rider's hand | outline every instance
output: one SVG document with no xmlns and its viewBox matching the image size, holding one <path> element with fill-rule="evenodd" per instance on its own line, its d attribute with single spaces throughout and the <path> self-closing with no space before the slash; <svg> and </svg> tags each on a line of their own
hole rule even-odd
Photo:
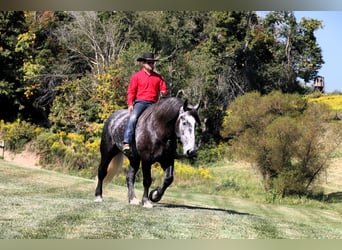
<svg viewBox="0 0 342 250">
<path fill-rule="evenodd" d="M 128 114 L 130 114 L 133 109 L 133 106 L 129 106 L 128 109 Z"/>
</svg>

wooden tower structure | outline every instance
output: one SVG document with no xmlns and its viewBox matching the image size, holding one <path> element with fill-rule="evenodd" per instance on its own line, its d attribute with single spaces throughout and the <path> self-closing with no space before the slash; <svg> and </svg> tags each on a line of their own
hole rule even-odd
<svg viewBox="0 0 342 250">
<path fill-rule="evenodd" d="M 315 92 L 318 91 L 324 93 L 324 89 L 325 85 L 324 78 L 323 76 L 316 76 L 314 79 L 313 87 Z"/>
</svg>

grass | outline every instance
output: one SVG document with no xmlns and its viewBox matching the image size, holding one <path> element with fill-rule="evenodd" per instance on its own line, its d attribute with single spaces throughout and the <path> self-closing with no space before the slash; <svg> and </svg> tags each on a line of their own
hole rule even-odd
<svg viewBox="0 0 342 250">
<path fill-rule="evenodd" d="M 215 167 L 211 170 L 213 175 L 222 177 L 222 183 L 215 181 L 197 184 L 194 189 L 184 184 L 172 186 L 166 192 L 161 202 L 156 204 L 153 209 L 146 209 L 140 206 L 129 206 L 126 201 L 127 192 L 126 187 L 110 184 L 104 188 L 104 203 L 97 203 L 93 201 L 96 181 L 40 169 L 23 167 L 0 160 L 0 238 L 5 239 L 283 239 L 342 239 L 342 219 L 341 198 L 334 203 L 295 199 L 295 202 L 285 201 L 273 204 L 265 203 L 262 197 L 262 192 L 250 190 L 259 186 L 257 180 L 253 179 L 253 175 L 244 164 L 232 163 Z M 330 190 L 335 193 L 341 189 L 340 184 L 334 184 Z M 137 187 L 137 195 L 141 197 L 141 183 Z"/>
</svg>

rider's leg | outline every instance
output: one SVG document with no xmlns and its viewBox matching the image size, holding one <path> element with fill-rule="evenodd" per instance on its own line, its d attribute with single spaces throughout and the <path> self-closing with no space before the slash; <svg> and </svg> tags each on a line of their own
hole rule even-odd
<svg viewBox="0 0 342 250">
<path fill-rule="evenodd" d="M 124 142 L 123 140 L 124 145 L 126 144 L 131 145 L 133 138 L 133 137 L 135 130 L 136 124 L 140 115 L 146 108 L 152 104 L 151 102 L 139 101 L 138 100 L 135 104 L 133 109 L 130 115 L 128 123 L 126 129 L 124 133 Z"/>
</svg>

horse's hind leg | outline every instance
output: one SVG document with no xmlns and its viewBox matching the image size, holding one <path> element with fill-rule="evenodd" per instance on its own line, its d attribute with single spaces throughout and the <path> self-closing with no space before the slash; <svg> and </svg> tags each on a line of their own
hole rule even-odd
<svg viewBox="0 0 342 250">
<path fill-rule="evenodd" d="M 138 161 L 130 160 L 130 166 L 127 174 L 126 181 L 128 189 L 128 200 L 129 204 L 138 205 L 140 204 L 139 200 L 136 198 L 134 190 L 134 186 L 136 174 L 139 169 L 140 161 Z"/>
<path fill-rule="evenodd" d="M 105 178 L 107 174 L 107 170 L 110 163 L 114 155 L 114 153 L 113 152 L 109 152 L 101 151 L 101 160 L 100 164 L 98 168 L 97 185 L 95 192 L 95 197 L 96 197 L 95 201 L 103 201 L 102 192 L 103 181 Z"/>
</svg>

